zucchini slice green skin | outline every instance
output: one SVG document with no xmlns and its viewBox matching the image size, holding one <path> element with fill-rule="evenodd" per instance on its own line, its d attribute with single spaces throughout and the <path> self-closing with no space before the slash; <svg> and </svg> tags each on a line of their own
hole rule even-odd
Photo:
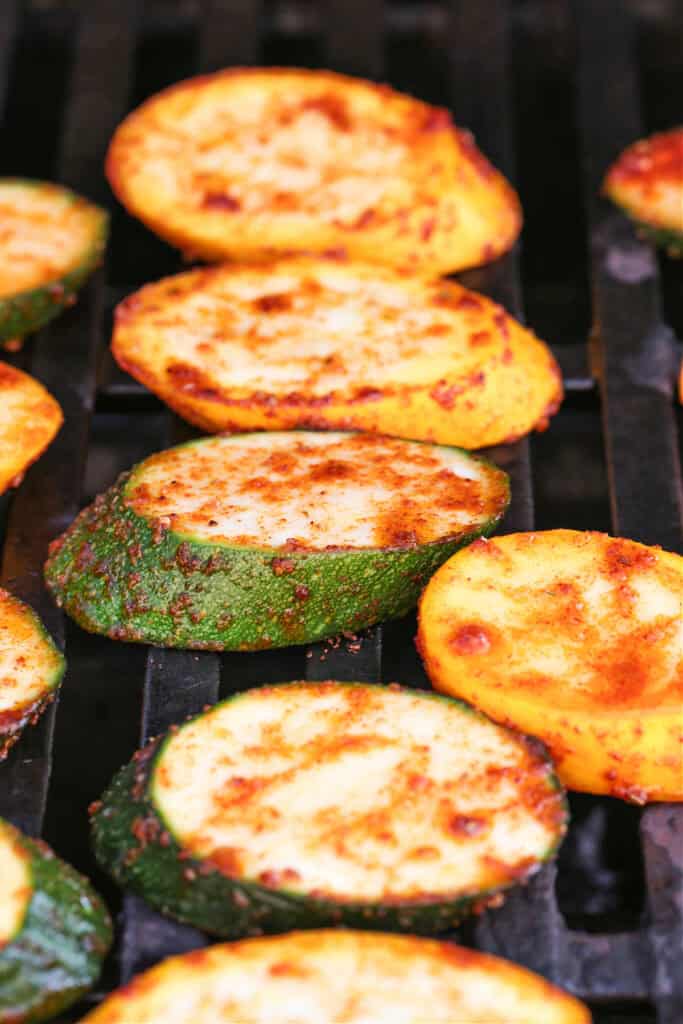
<svg viewBox="0 0 683 1024">
<path fill-rule="evenodd" d="M 635 220 L 634 223 L 638 235 L 656 246 L 663 248 L 670 257 L 675 258 L 683 258 L 683 233 L 671 229 L 657 228 L 643 222 Z"/>
<path fill-rule="evenodd" d="M 170 647 L 218 650 L 255 650 L 313 642 L 343 631 L 353 631 L 406 613 L 414 604 L 430 576 L 450 555 L 479 536 L 491 534 L 505 511 L 507 496 L 499 512 L 479 528 L 447 540 L 403 549 L 377 549 L 322 551 L 292 551 L 231 547 L 199 541 L 165 529 L 137 514 L 125 501 L 125 487 L 130 474 L 124 474 L 110 490 L 83 511 L 64 535 L 55 542 L 46 565 L 46 582 L 58 604 L 84 629 L 129 642 L 144 642 Z"/>
<path fill-rule="evenodd" d="M 42 692 L 38 697 L 15 705 L 5 710 L 0 710 L 0 762 L 6 757 L 10 749 L 18 740 L 24 728 L 29 724 L 34 724 L 50 703 L 54 700 L 65 671 L 66 661 L 35 612 L 28 606 L 0 588 L 0 615 L 3 615 L 3 606 L 9 606 L 30 622 L 46 648 L 46 655 L 53 663 L 53 667 L 45 679 Z"/>
<path fill-rule="evenodd" d="M 568 807 L 562 797 L 556 836 L 544 856 L 520 870 L 506 884 L 461 895 L 456 899 L 436 898 L 397 902 L 337 901 L 282 889 L 275 889 L 247 880 L 229 877 L 207 861 L 191 856 L 172 835 L 151 794 L 156 763 L 162 753 L 166 737 L 158 737 L 136 754 L 131 762 L 117 773 L 101 800 L 94 806 L 92 816 L 93 849 L 98 862 L 122 887 L 131 889 L 164 914 L 225 939 L 337 925 L 373 930 L 408 932 L 419 935 L 436 935 L 456 926 L 467 915 L 500 903 L 500 893 L 534 874 L 542 864 L 554 857 L 562 840 L 568 819 Z M 548 763 L 547 783 L 554 796 L 563 792 L 543 747 L 535 740 L 527 739 Z M 484 717 L 468 704 L 446 698 L 474 717 Z M 423 698 L 443 700 L 437 693 L 420 693 Z M 352 683 L 332 685 L 359 686 Z"/>
<path fill-rule="evenodd" d="M 18 834 L 19 841 L 29 854 L 33 891 L 22 926 L 17 934 L 0 951 L 0 1022 L 10 1024 L 30 1024 L 50 1018 L 74 1002 L 95 983 L 112 940 L 112 926 L 107 910 L 86 879 L 55 855 L 45 844 Z"/>
<path fill-rule="evenodd" d="M 90 244 L 83 252 L 77 264 L 62 275 L 46 283 L 10 296 L 0 297 L 0 343 L 38 330 L 75 302 L 76 293 L 95 269 L 101 264 L 107 244 L 109 228 L 109 216 L 107 212 L 66 189 L 59 189 L 63 194 L 73 199 L 74 203 L 86 204 L 92 210 L 94 228 Z M 29 179 L 0 179 L 0 181 L 20 186 L 40 188 L 46 183 Z"/>
</svg>

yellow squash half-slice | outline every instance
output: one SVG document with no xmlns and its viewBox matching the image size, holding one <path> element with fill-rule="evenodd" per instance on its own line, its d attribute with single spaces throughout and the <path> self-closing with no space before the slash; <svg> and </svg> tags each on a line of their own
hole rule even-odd
<svg viewBox="0 0 683 1024">
<path fill-rule="evenodd" d="M 184 81 L 154 96 L 129 116 L 114 134 L 105 169 L 116 195 L 131 212 L 169 242 L 204 259 L 261 259 L 283 253 L 332 251 L 381 263 L 422 268 L 436 274 L 487 263 L 511 247 L 521 228 L 521 212 L 515 192 L 479 151 L 470 135 L 454 127 L 447 112 L 377 84 L 324 71 L 273 68 L 231 70 Z"/>
<path fill-rule="evenodd" d="M 63 419 L 61 409 L 55 400 L 36 379 L 4 362 L 0 362 L 0 494 L 8 488 L 19 484 L 25 471 L 43 452 L 60 428 Z"/>
<path fill-rule="evenodd" d="M 636 801 L 683 801 L 683 558 L 670 552 L 597 533 L 556 530 L 547 532 L 508 535 L 489 542 L 478 541 L 446 562 L 428 584 L 420 605 L 419 646 L 429 675 L 436 689 L 466 699 L 497 720 L 537 736 L 547 744 L 556 762 L 559 776 L 569 788 Z"/>
<path fill-rule="evenodd" d="M 117 309 L 112 351 L 120 365 L 191 422 L 208 431 L 296 428 L 352 428 L 473 449 L 506 441 L 545 426 L 562 399 L 561 374 L 548 348 L 495 303 L 452 282 L 413 276 L 361 262 L 346 263 L 320 259 L 282 260 L 271 264 L 223 266 L 192 271 L 151 284 L 126 299 Z"/>
</svg>

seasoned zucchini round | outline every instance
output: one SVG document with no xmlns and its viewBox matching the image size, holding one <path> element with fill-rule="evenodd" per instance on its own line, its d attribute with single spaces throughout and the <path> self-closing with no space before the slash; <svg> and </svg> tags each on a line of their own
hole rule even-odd
<svg viewBox="0 0 683 1024">
<path fill-rule="evenodd" d="M 683 125 L 636 142 L 625 150 L 609 170 L 604 183 L 605 193 L 637 222 L 641 232 L 656 243 L 666 247 L 671 256 L 683 255 Z"/>
<path fill-rule="evenodd" d="M 112 188 L 127 209 L 170 243 L 201 258 L 258 260 L 292 252 L 326 252 L 435 273 L 448 272 L 489 262 L 511 247 L 521 228 L 521 211 L 516 193 L 478 150 L 471 136 L 453 126 L 448 112 L 376 84 L 323 71 L 272 68 L 230 70 L 181 82 L 148 100 L 125 120 L 114 135 L 105 166 Z"/>
<path fill-rule="evenodd" d="M 500 902 L 500 891 L 525 878 L 554 853 L 566 827 L 566 804 L 545 752 L 526 738 L 493 723 L 466 705 L 425 692 L 359 683 L 282 684 L 248 691 L 224 701 L 143 750 L 116 777 L 93 815 L 95 853 L 102 866 L 164 913 L 226 938 L 341 923 L 351 926 L 431 933 L 446 930 L 472 909 Z"/>
<path fill-rule="evenodd" d="M 44 843 L 29 839 L 0 818 L 0 1024 L 27 1024 L 48 1019 L 72 1003 L 96 982 L 105 955 L 111 943 L 111 923 L 106 909 L 85 878 L 57 857 Z"/>
<path fill-rule="evenodd" d="M 364 263 L 343 263 L 321 259 L 300 259 L 259 266 L 232 265 L 192 271 L 144 287 L 118 306 L 112 348 L 119 364 L 190 421 L 207 430 L 287 429 L 292 427 L 353 428 L 472 449 L 513 440 L 535 428 L 542 429 L 563 398 L 560 370 L 547 347 L 493 302 L 452 282 L 414 277 Z"/>
<path fill-rule="evenodd" d="M 75 293 L 102 258 L 107 239 L 108 219 L 105 211 L 65 188 L 52 183 L 15 178 L 0 179 L 0 222 L 2 226 L 0 237 L 0 342 L 37 330 L 74 301 Z"/>
<path fill-rule="evenodd" d="M 320 930 L 218 945 L 166 960 L 109 997 L 82 1024 L 198 1024 L 292 1024 L 294 1011 L 297 1024 L 410 1024 L 485 1024 L 590 1024 L 590 1013 L 580 1002 L 533 973 L 510 962 L 444 942 L 399 935 Z"/>
<path fill-rule="evenodd" d="M 620 797 L 635 802 L 683 800 L 683 751 L 681 744 L 683 693 L 683 557 L 599 533 L 555 530 L 541 533 L 515 534 L 476 544 L 448 561 L 431 580 L 420 602 L 418 643 L 429 675 L 436 689 L 464 698 L 495 719 L 541 738 L 553 754 L 560 778 L 568 788 Z"/>
<path fill-rule="evenodd" d="M 28 722 L 36 720 L 54 696 L 64 673 L 65 661 L 32 609 L 0 587 L 0 761 L 4 758 Z"/>
<path fill-rule="evenodd" d="M 86 629 L 120 639 L 176 647 L 249 650 L 309 642 L 405 613 L 414 603 L 428 577 L 457 547 L 494 528 L 508 504 L 508 479 L 502 471 L 459 450 L 360 434 L 281 432 L 205 438 L 149 457 L 83 513 L 54 545 L 46 569 L 46 580 L 59 604 Z"/>
<path fill-rule="evenodd" d="M 63 422 L 60 406 L 39 382 L 27 374 L 6 363 L 0 361 L 0 494 L 11 486 L 18 486 L 26 470 L 42 453 L 52 440 Z"/>
</svg>

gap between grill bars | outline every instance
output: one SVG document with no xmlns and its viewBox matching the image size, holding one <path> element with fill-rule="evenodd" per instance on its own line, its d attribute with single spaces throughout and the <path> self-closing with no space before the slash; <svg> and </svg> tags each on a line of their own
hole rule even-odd
<svg viewBox="0 0 683 1024">
<path fill-rule="evenodd" d="M 590 230 L 590 260 L 605 441 L 614 531 L 680 551 L 682 542 L 680 463 L 672 400 L 675 342 L 662 320 L 656 264 L 649 249 L 637 241 L 624 218 L 596 198 L 601 174 L 622 146 L 639 135 L 638 85 L 629 12 L 617 18 L 608 0 L 553 0 L 551 17 L 574 20 L 577 38 L 577 116 L 584 167 L 583 189 Z M 287 27 L 293 59 L 300 59 L 297 38 L 324 33 L 308 51 L 314 64 L 379 79 L 388 75 L 387 39 L 392 27 L 426 23 L 428 31 L 440 33 L 447 66 L 437 93 L 424 97 L 453 107 L 457 121 L 472 129 L 485 152 L 514 180 L 515 144 L 511 104 L 509 4 L 503 0 L 433 4 L 423 17 L 418 5 L 329 1 L 317 14 L 303 4 L 262 5 L 254 0 L 217 0 L 183 6 L 199 13 L 193 37 L 198 70 L 268 61 L 274 24 Z M 658 806 L 642 813 L 641 832 L 647 887 L 647 918 L 641 928 L 610 935 L 569 930 L 559 910 L 555 894 L 556 866 L 547 867 L 527 886 L 462 933 L 480 946 L 523 962 L 592 1001 L 653 1000 L 660 1024 L 670 1024 L 683 1018 L 683 979 L 678 952 L 683 946 L 683 822 L 680 808 Z M 64 622 L 41 586 L 41 569 L 47 544 L 78 511 L 102 335 L 105 276 L 101 271 L 85 289 L 77 306 L 44 331 L 26 349 L 33 354 L 30 368 L 58 398 L 66 413 L 66 426 L 10 503 L 1 580 L 36 608 L 57 640 L 64 643 Z M 101 168 L 108 137 L 131 102 L 132 71 L 140 46 L 145 12 L 131 0 L 104 0 L 81 5 L 58 156 L 57 177 L 96 200 L 108 201 Z M 141 730 L 143 741 L 216 700 L 220 692 L 252 684 L 260 671 L 264 681 L 276 681 L 286 659 L 289 673 L 297 658 L 276 651 L 259 657 L 151 650 L 146 659 Z M 55 710 L 36 729 L 29 730 L 1 770 L 0 812 L 37 835 L 41 830 L 48 790 Z M 161 918 L 132 897 L 125 897 L 121 919 L 120 964 L 123 979 L 164 955 L 205 944 L 205 936 Z M 326 644 L 301 653 L 299 676 L 380 681 L 393 633 L 378 626 L 362 636 L 360 650 Z M 527 441 L 492 453 L 512 475 L 514 502 L 505 525 L 506 530 L 532 529 L 534 516 L 530 445 Z M 494 266 L 466 275 L 466 283 L 494 297 L 516 315 L 523 313 L 519 250 Z M 23 4 L 9 0 L 0 19 L 0 107 L 5 95 Z M 558 350 L 568 384 L 578 390 L 591 388 L 584 345 Z M 112 375 L 101 400 L 120 410 L 140 389 Z M 63 707 L 89 679 L 71 677 L 65 685 Z M 169 419 L 155 446 L 178 439 L 178 426 Z M 420 668 L 406 664 L 406 683 L 424 684 Z M 400 81 L 392 74 L 392 85 L 411 91 L 413 80 Z M 104 640 L 95 650 L 108 657 Z"/>
</svg>

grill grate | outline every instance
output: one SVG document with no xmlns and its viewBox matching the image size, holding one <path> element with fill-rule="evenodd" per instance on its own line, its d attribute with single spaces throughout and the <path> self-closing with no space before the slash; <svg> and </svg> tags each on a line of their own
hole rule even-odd
<svg viewBox="0 0 683 1024">
<path fill-rule="evenodd" d="M 541 332 L 555 338 L 569 398 L 546 437 L 495 450 L 492 457 L 511 473 L 514 498 L 505 529 L 533 528 L 535 490 L 538 525 L 609 526 L 599 464 L 587 461 L 591 438 L 603 437 L 613 532 L 681 551 L 683 543 L 679 444 L 672 393 L 677 345 L 661 314 L 658 263 L 619 215 L 596 197 L 602 171 L 622 147 L 642 132 L 639 107 L 644 67 L 636 62 L 636 31 L 645 15 L 657 19 L 648 59 L 657 63 L 657 44 L 677 31 L 678 0 L 649 4 L 625 3 L 617 18 L 610 0 L 488 0 L 422 4 L 373 0 L 328 0 L 326 5 L 229 0 L 56 2 L 5 0 L 0 18 L 0 112 L 5 109 L 0 172 L 54 177 L 98 200 L 109 201 L 101 167 L 108 139 L 125 110 L 162 86 L 193 71 L 260 62 L 303 63 L 381 79 L 454 109 L 457 122 L 473 129 L 483 149 L 514 181 L 516 155 L 531 181 L 546 181 L 547 210 L 530 191 L 527 251 L 461 277 L 521 317 L 524 305 L 551 324 Z M 414 619 L 366 631 L 356 652 L 343 644 L 241 655 L 149 650 L 86 636 L 65 621 L 40 585 L 47 543 L 65 527 L 86 499 L 139 457 L 186 436 L 188 430 L 113 366 L 105 349 L 111 306 L 128 291 L 180 266 L 167 248 L 116 212 L 109 265 L 87 285 L 77 306 L 8 358 L 33 372 L 56 395 L 66 414 L 66 426 L 14 496 L 0 499 L 0 530 L 5 527 L 0 580 L 34 606 L 67 653 L 70 667 L 59 704 L 25 735 L 0 770 L 0 812 L 32 834 L 43 834 L 95 879 L 116 908 L 118 896 L 88 860 L 84 809 L 139 743 L 230 692 L 261 682 L 295 678 L 392 679 L 427 685 L 411 644 Z M 576 992 L 596 1007 L 596 1021 L 678 1022 L 683 1014 L 683 807 L 662 805 L 631 813 L 610 801 L 579 797 L 567 854 L 509 897 L 504 907 L 462 927 L 458 937 L 526 964 Z M 121 901 L 118 955 L 103 983 L 108 988 L 166 955 L 204 944 L 203 935 L 160 918 L 132 896 Z M 555 170 L 563 161 L 543 151 L 549 108 L 536 98 L 527 124 L 519 69 L 528 56 L 542 84 L 541 57 L 547 45 L 563 77 L 559 115 L 576 124 L 577 142 L 559 139 L 568 175 L 555 183 L 534 162 L 547 158 Z M 625 928 L 616 897 L 608 914 L 569 925 L 555 894 L 572 890 L 582 871 L 593 887 L 629 888 L 641 876 L 644 907 L 628 898 Z M 564 291 L 555 287 L 546 269 L 555 252 L 563 269 L 574 261 L 592 284 L 594 328 L 590 358 L 600 384 L 594 389 L 582 329 L 566 338 L 567 304 L 589 307 L 575 273 Z M 583 502 L 572 493 L 569 517 L 561 510 L 566 453 L 589 479 Z M 604 862 L 605 848 L 623 828 L 640 831 L 623 841 L 637 852 L 626 872 Z M 41 94 L 60 95 L 67 95 L 60 122 L 40 121 Z M 585 214 L 589 243 L 563 257 L 563 238 L 575 237 Z M 30 79 L 36 80 L 31 94 L 16 96 L 12 86 Z M 654 98 L 668 87 L 664 62 Z"/>
</svg>

